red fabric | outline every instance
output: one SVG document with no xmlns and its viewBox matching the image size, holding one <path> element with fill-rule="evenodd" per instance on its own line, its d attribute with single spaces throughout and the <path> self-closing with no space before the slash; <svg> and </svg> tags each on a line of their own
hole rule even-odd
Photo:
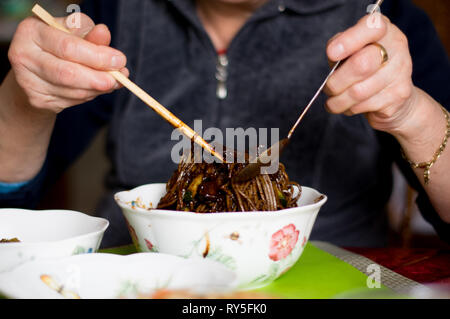
<svg viewBox="0 0 450 319">
<path fill-rule="evenodd" d="M 223 55 L 227 53 L 227 49 L 220 49 L 222 50 L 217 50 L 217 54 L 219 55 Z"/>
<path fill-rule="evenodd" d="M 417 282 L 425 284 L 433 283 L 450 284 L 450 250 L 444 249 L 418 249 L 388 248 L 345 248 L 348 250 L 366 257 L 381 265 Z"/>
</svg>

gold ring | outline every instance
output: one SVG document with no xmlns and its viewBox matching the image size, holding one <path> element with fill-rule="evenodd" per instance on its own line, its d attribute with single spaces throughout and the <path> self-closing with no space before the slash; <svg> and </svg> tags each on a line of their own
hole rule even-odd
<svg viewBox="0 0 450 319">
<path fill-rule="evenodd" d="M 389 56 L 385 47 L 378 43 L 373 43 L 373 45 L 377 46 L 380 50 L 381 59 L 382 59 L 381 65 L 383 65 L 387 63 L 389 59 Z"/>
</svg>

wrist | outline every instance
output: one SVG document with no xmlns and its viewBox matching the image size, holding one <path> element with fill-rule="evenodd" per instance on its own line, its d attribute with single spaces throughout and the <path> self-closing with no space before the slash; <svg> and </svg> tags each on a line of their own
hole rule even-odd
<svg viewBox="0 0 450 319">
<path fill-rule="evenodd" d="M 0 180 L 3 182 L 19 182 L 28 180 L 34 177 L 39 171 L 46 157 L 48 146 L 56 117 L 56 114 L 34 108 L 27 104 L 23 92 L 16 82 L 14 76 L 11 71 L 0 86 Z"/>
<path fill-rule="evenodd" d="M 409 115 L 400 128 L 393 134 L 399 142 L 403 150 L 404 157 L 411 163 L 426 163 L 432 161 L 438 149 L 440 149 L 447 133 L 447 121 L 446 114 L 440 104 L 435 101 L 431 97 L 421 90 L 417 88 L 417 94 L 411 107 Z M 424 171 L 428 173 L 430 167 Z"/>
<path fill-rule="evenodd" d="M 55 121 L 56 114 L 50 111 L 31 106 L 25 93 L 16 80 L 12 69 L 5 78 L 0 87 L 0 121 L 4 122 L 13 120 L 15 122 L 23 121 L 24 123 L 29 122 L 33 127 L 43 126 L 47 126 Z"/>
<path fill-rule="evenodd" d="M 446 128 L 446 121 L 441 108 L 440 104 L 419 88 L 415 88 L 414 92 L 407 106 L 407 110 L 401 125 L 400 125 L 390 133 L 399 141 L 401 145 L 407 148 L 428 148 L 431 146 L 439 146 L 444 137 Z"/>
</svg>

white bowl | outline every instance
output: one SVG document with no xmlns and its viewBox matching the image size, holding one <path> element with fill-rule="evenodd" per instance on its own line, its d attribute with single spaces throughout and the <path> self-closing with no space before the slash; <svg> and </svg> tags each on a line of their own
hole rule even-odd
<svg viewBox="0 0 450 319">
<path fill-rule="evenodd" d="M 148 298 L 160 289 L 177 290 L 187 291 L 191 293 L 224 293 L 234 290 L 235 277 L 234 273 L 219 263 L 207 260 L 190 260 L 166 254 L 140 253 L 126 256 L 98 253 L 92 254 L 33 261 L 17 267 L 11 271 L 0 273 L 0 293 L 9 298 L 69 299 L 77 299 Z"/>
<path fill-rule="evenodd" d="M 79 212 L 62 210 L 35 211 L 19 209 L 0 209 L 0 239 L 6 239 L 17 238 L 21 241 L 17 243 L 0 243 L 0 272 L 8 270 L 22 263 L 36 259 L 54 257 L 64 257 L 84 253 L 89 253 L 97 251 L 104 233 L 110 223 L 102 218 L 92 217 Z"/>
<path fill-rule="evenodd" d="M 298 202 L 299 207 L 271 212 L 253 212 L 200 214 L 196 213 L 154 209 L 165 192 L 165 184 L 149 184 L 127 191 L 117 193 L 114 198 L 122 210 L 128 225 L 131 236 L 138 251 L 146 251 L 166 253 L 189 258 L 208 258 L 219 262 L 236 272 L 240 289 L 250 289 L 264 286 L 270 283 L 290 268 L 299 258 L 308 239 L 315 220 L 321 206 L 326 202 L 327 198 L 315 190 L 307 187 L 302 187 L 302 194 Z"/>
</svg>

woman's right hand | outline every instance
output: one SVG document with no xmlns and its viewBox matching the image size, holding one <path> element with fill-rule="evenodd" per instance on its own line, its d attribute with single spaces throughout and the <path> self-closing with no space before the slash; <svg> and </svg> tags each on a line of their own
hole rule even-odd
<svg viewBox="0 0 450 319">
<path fill-rule="evenodd" d="M 81 104 L 90 100 L 101 94 L 112 92 L 120 86 L 107 71 L 112 70 L 119 70 L 127 77 L 129 72 L 125 67 L 127 58 L 119 51 L 109 47 L 111 36 L 106 25 L 95 25 L 88 16 L 81 14 L 81 28 L 71 29 L 71 35 L 49 26 L 36 18 L 27 18 L 19 25 L 10 47 L 9 56 L 12 67 L 0 87 L 0 181 L 11 183 L 31 180 L 40 170 L 45 160 L 57 113 L 69 107 Z M 60 18 L 57 22 L 65 24 L 65 18 Z"/>
<path fill-rule="evenodd" d="M 70 29 L 71 35 L 49 26 L 35 17 L 28 18 L 20 23 L 12 41 L 8 54 L 12 69 L 8 77 L 13 77 L 12 81 L 25 104 L 37 110 L 56 114 L 66 108 L 86 102 L 102 94 L 111 92 L 121 87 L 107 71 L 112 70 L 119 70 L 128 77 L 128 71 L 125 67 L 126 63 L 126 56 L 119 51 L 110 47 L 111 35 L 106 25 L 96 25 L 88 16 L 81 14 L 81 28 Z M 66 18 L 57 18 L 58 22 L 65 25 Z"/>
</svg>

